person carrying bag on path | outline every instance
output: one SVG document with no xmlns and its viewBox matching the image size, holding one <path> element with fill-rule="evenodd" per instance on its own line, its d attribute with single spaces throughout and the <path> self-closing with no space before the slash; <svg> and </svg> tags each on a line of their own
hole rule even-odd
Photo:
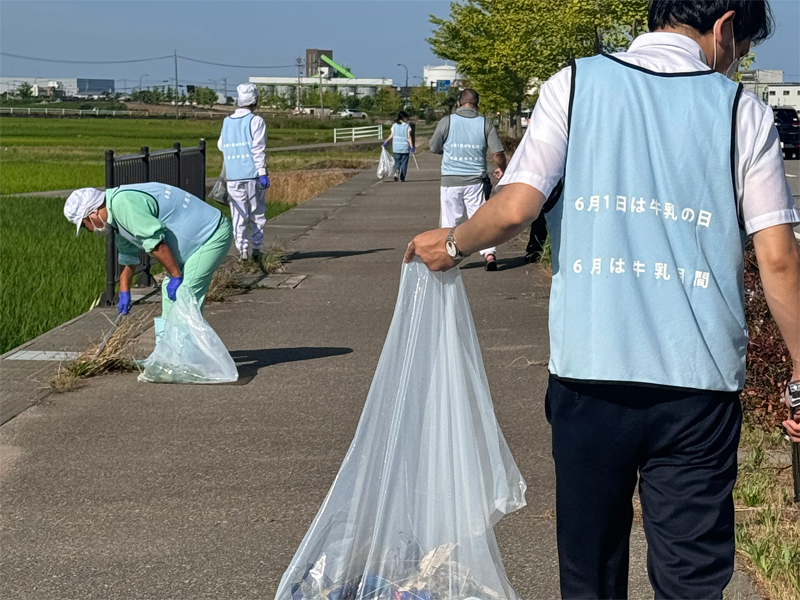
<svg viewBox="0 0 800 600">
<path fill-rule="evenodd" d="M 411 130 L 408 121 L 408 115 L 405 111 L 400 111 L 397 116 L 396 122 L 392 125 L 390 135 L 383 143 L 384 147 L 392 140 L 395 163 L 395 172 L 393 177 L 394 181 L 405 181 L 408 166 L 409 154 L 415 151 L 411 134 Z"/>
<path fill-rule="evenodd" d="M 551 191 L 563 178 L 564 192 L 547 214 L 554 264 L 550 304 L 550 378 L 545 404 L 555 462 L 557 530 L 561 591 L 563 598 L 627 598 L 633 489 L 638 485 L 648 546 L 648 573 L 657 598 L 720 598 L 734 571 L 734 487 L 742 415 L 739 397 L 745 378 L 748 340 L 743 281 L 745 239 L 752 236 L 767 301 L 791 355 L 794 381 L 800 381 L 800 255 L 792 227 L 800 218 L 786 180 L 780 144 L 770 107 L 731 79 L 740 58 L 772 33 L 772 18 L 767 0 L 651 0 L 648 32 L 636 38 L 627 52 L 579 59 L 544 83 L 524 139 L 499 185 L 501 191 L 462 225 L 421 233 L 408 246 L 406 262 L 418 255 L 432 270 L 447 270 L 476 250 L 512 239 L 537 217 Z M 793 442 L 800 442 L 800 414 L 782 423 Z"/>
<path fill-rule="evenodd" d="M 247 83 L 237 86 L 237 101 L 238 107 L 234 113 L 224 119 L 221 133 L 217 145 L 223 156 L 236 245 L 240 260 L 245 261 L 249 256 L 256 261 L 260 260 L 266 219 L 266 205 L 265 192 L 270 186 L 266 165 L 267 128 L 263 118 L 254 114 L 258 101 L 258 90 L 254 84 Z"/>
<path fill-rule="evenodd" d="M 444 117 L 438 123 L 429 145 L 431 152 L 442 155 L 440 198 L 441 207 L 440 226 L 448 228 L 453 227 L 464 218 L 470 218 L 491 195 L 491 181 L 487 172 L 487 148 L 492 152 L 496 167 L 492 175 L 499 180 L 506 169 L 506 159 L 502 143 L 492 122 L 478 113 L 479 95 L 475 90 L 466 89 L 461 92 L 455 113 Z M 485 260 L 485 270 L 497 271 L 496 248 L 492 247 L 479 251 Z"/>
</svg>

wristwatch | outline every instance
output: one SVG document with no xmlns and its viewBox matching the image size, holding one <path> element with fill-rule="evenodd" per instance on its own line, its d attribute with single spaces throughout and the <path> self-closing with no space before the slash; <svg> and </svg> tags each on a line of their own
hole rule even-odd
<svg viewBox="0 0 800 600">
<path fill-rule="evenodd" d="M 447 254 L 456 262 L 460 262 L 464 257 L 460 252 L 457 247 L 455 240 L 454 235 L 455 226 L 450 229 L 446 238 L 445 246 Z"/>
<path fill-rule="evenodd" d="M 789 382 L 788 387 L 788 394 L 790 410 L 793 417 L 796 412 L 800 411 L 800 380 L 794 380 Z"/>
</svg>

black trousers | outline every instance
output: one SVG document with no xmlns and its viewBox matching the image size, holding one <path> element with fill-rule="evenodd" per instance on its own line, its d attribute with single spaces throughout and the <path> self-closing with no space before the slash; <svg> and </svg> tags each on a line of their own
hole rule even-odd
<svg viewBox="0 0 800 600">
<path fill-rule="evenodd" d="M 630 534 L 633 516 L 632 497 L 638 480 L 648 551 L 648 573 L 657 598 L 690 599 L 722 598 L 722 592 L 732 576 L 734 565 L 734 510 L 732 492 L 737 472 L 737 451 L 741 426 L 741 408 L 737 393 L 686 391 L 641 386 L 567 382 L 551 375 L 546 400 L 546 412 L 552 431 L 557 486 L 557 534 L 562 598 L 568 599 L 601 598 L 627 598 Z"/>
</svg>

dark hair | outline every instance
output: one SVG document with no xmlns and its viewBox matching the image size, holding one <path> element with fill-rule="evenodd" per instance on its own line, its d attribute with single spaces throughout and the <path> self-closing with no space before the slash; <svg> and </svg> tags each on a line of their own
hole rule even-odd
<svg viewBox="0 0 800 600">
<path fill-rule="evenodd" d="M 728 11 L 735 11 L 733 22 L 734 35 L 737 40 L 751 39 L 755 45 L 772 36 L 774 26 L 773 19 L 768 0 L 650 0 L 648 24 L 650 32 L 670 26 L 686 25 L 696 30 L 701 34 L 705 34 L 713 28 L 714 23 Z"/>
<path fill-rule="evenodd" d="M 397 115 L 396 122 L 399 123 L 404 119 L 408 119 L 409 115 L 404 111 L 399 111 Z"/>
<path fill-rule="evenodd" d="M 459 97 L 459 101 L 462 105 L 465 104 L 472 104 L 477 107 L 479 103 L 479 96 L 478 92 L 474 90 L 469 88 L 465 88 L 461 93 Z"/>
</svg>

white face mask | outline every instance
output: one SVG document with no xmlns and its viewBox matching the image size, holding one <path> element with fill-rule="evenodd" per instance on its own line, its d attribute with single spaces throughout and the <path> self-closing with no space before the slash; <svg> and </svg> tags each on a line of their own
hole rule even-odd
<svg viewBox="0 0 800 600">
<path fill-rule="evenodd" d="M 733 80 L 737 72 L 741 59 L 736 57 L 736 50 L 735 37 L 733 29 L 733 23 L 731 23 L 732 33 L 732 52 L 734 57 L 735 57 L 733 61 L 726 71 L 725 76 Z M 712 70 L 715 70 L 717 59 L 717 46 L 715 41 L 714 46 L 714 52 Z"/>
<path fill-rule="evenodd" d="M 111 230 L 111 228 L 108 222 L 103 220 L 103 218 L 98 215 L 98 217 L 103 226 L 98 227 L 95 223 L 91 215 L 88 217 L 93 227 L 93 233 L 103 236 L 107 235 Z"/>
</svg>

